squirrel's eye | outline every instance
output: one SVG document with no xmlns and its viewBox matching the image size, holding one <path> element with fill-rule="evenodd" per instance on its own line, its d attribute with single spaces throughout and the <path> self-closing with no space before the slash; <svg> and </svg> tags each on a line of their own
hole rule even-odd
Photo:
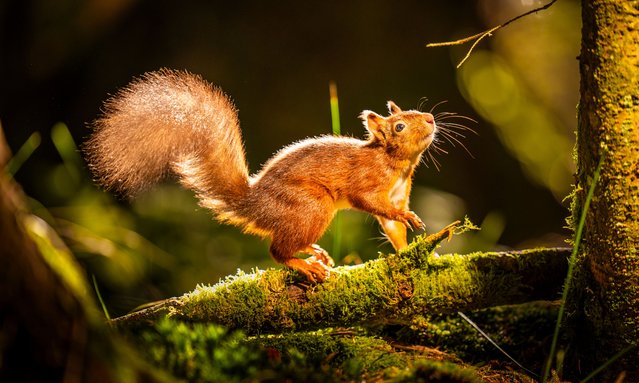
<svg viewBox="0 0 639 383">
<path fill-rule="evenodd" d="M 404 123 L 399 123 L 395 125 L 395 130 L 396 132 L 400 132 L 406 128 L 404 127 L 406 127 Z"/>
</svg>

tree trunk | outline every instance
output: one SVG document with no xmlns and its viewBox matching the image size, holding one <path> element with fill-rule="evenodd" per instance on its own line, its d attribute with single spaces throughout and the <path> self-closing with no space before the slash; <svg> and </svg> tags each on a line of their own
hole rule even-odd
<svg viewBox="0 0 639 383">
<path fill-rule="evenodd" d="M 582 5 L 582 42 L 580 59 L 581 85 L 577 147 L 577 189 L 573 211 L 574 223 L 581 214 L 587 192 L 600 159 L 604 157 L 600 175 L 586 218 L 583 242 L 576 269 L 578 297 L 573 297 L 581 308 L 581 322 L 576 329 L 579 333 L 575 337 L 588 343 L 580 346 L 579 354 L 581 374 L 585 374 L 608 360 L 620 351 L 639 340 L 639 66 L 639 1 L 617 0 L 583 0 Z M 607 377 L 601 377 L 602 381 L 612 381 L 624 370 L 628 381 L 638 381 L 639 353 L 635 347 L 608 368 Z"/>
</svg>

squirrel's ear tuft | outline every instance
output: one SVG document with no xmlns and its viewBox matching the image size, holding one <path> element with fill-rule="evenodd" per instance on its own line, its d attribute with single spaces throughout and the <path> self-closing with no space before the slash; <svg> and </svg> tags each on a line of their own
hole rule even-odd
<svg viewBox="0 0 639 383">
<path fill-rule="evenodd" d="M 402 112 L 402 110 L 392 101 L 388 101 L 387 104 L 388 109 L 390 114 L 396 114 Z"/>
<path fill-rule="evenodd" d="M 371 136 L 373 141 L 386 142 L 386 137 L 383 128 L 385 119 L 381 116 L 374 112 L 368 110 L 364 110 L 360 115 L 360 119 L 361 118 L 365 127 Z"/>
</svg>

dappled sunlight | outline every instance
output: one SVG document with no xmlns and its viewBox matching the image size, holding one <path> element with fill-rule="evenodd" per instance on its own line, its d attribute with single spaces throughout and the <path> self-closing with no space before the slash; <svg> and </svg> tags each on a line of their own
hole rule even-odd
<svg viewBox="0 0 639 383">
<path fill-rule="evenodd" d="M 535 182 L 549 189 L 559 202 L 570 192 L 574 170 L 572 151 L 576 126 L 576 109 L 578 94 L 578 67 L 576 58 L 579 51 L 580 26 L 579 1 L 561 1 L 544 11 L 522 19 L 490 37 L 491 50 L 475 50 L 458 73 L 458 86 L 464 96 L 483 117 L 492 123 L 498 136 L 513 156 L 519 160 L 526 175 Z M 529 2 L 512 2 L 492 0 L 480 3 L 479 8 L 487 25 L 495 25 L 515 15 L 528 11 L 535 6 Z"/>
<path fill-rule="evenodd" d="M 484 50 L 475 52 L 461 68 L 458 83 L 463 94 L 482 116 L 492 123 L 498 136 L 514 157 L 519 160 L 525 173 L 534 181 L 550 189 L 559 201 L 569 193 L 573 168 L 571 153 L 573 144 L 562 123 L 530 93 L 508 63 L 496 53 Z"/>
</svg>

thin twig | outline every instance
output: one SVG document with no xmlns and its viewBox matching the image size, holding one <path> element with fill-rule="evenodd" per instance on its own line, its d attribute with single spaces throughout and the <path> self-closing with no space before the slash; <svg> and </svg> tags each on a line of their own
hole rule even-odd
<svg viewBox="0 0 639 383">
<path fill-rule="evenodd" d="M 445 42 L 431 43 L 426 44 L 426 48 L 435 47 L 459 45 L 475 40 L 476 40 L 468 51 L 464 58 L 459 63 L 456 68 L 458 68 L 467 60 L 474 49 L 479 42 L 486 37 L 492 35 L 492 33 L 506 26 L 519 19 L 529 15 L 546 9 L 553 5 L 558 0 L 552 0 L 547 4 L 517 16 L 509 20 L 504 23 L 480 33 L 458 40 Z"/>
</svg>

